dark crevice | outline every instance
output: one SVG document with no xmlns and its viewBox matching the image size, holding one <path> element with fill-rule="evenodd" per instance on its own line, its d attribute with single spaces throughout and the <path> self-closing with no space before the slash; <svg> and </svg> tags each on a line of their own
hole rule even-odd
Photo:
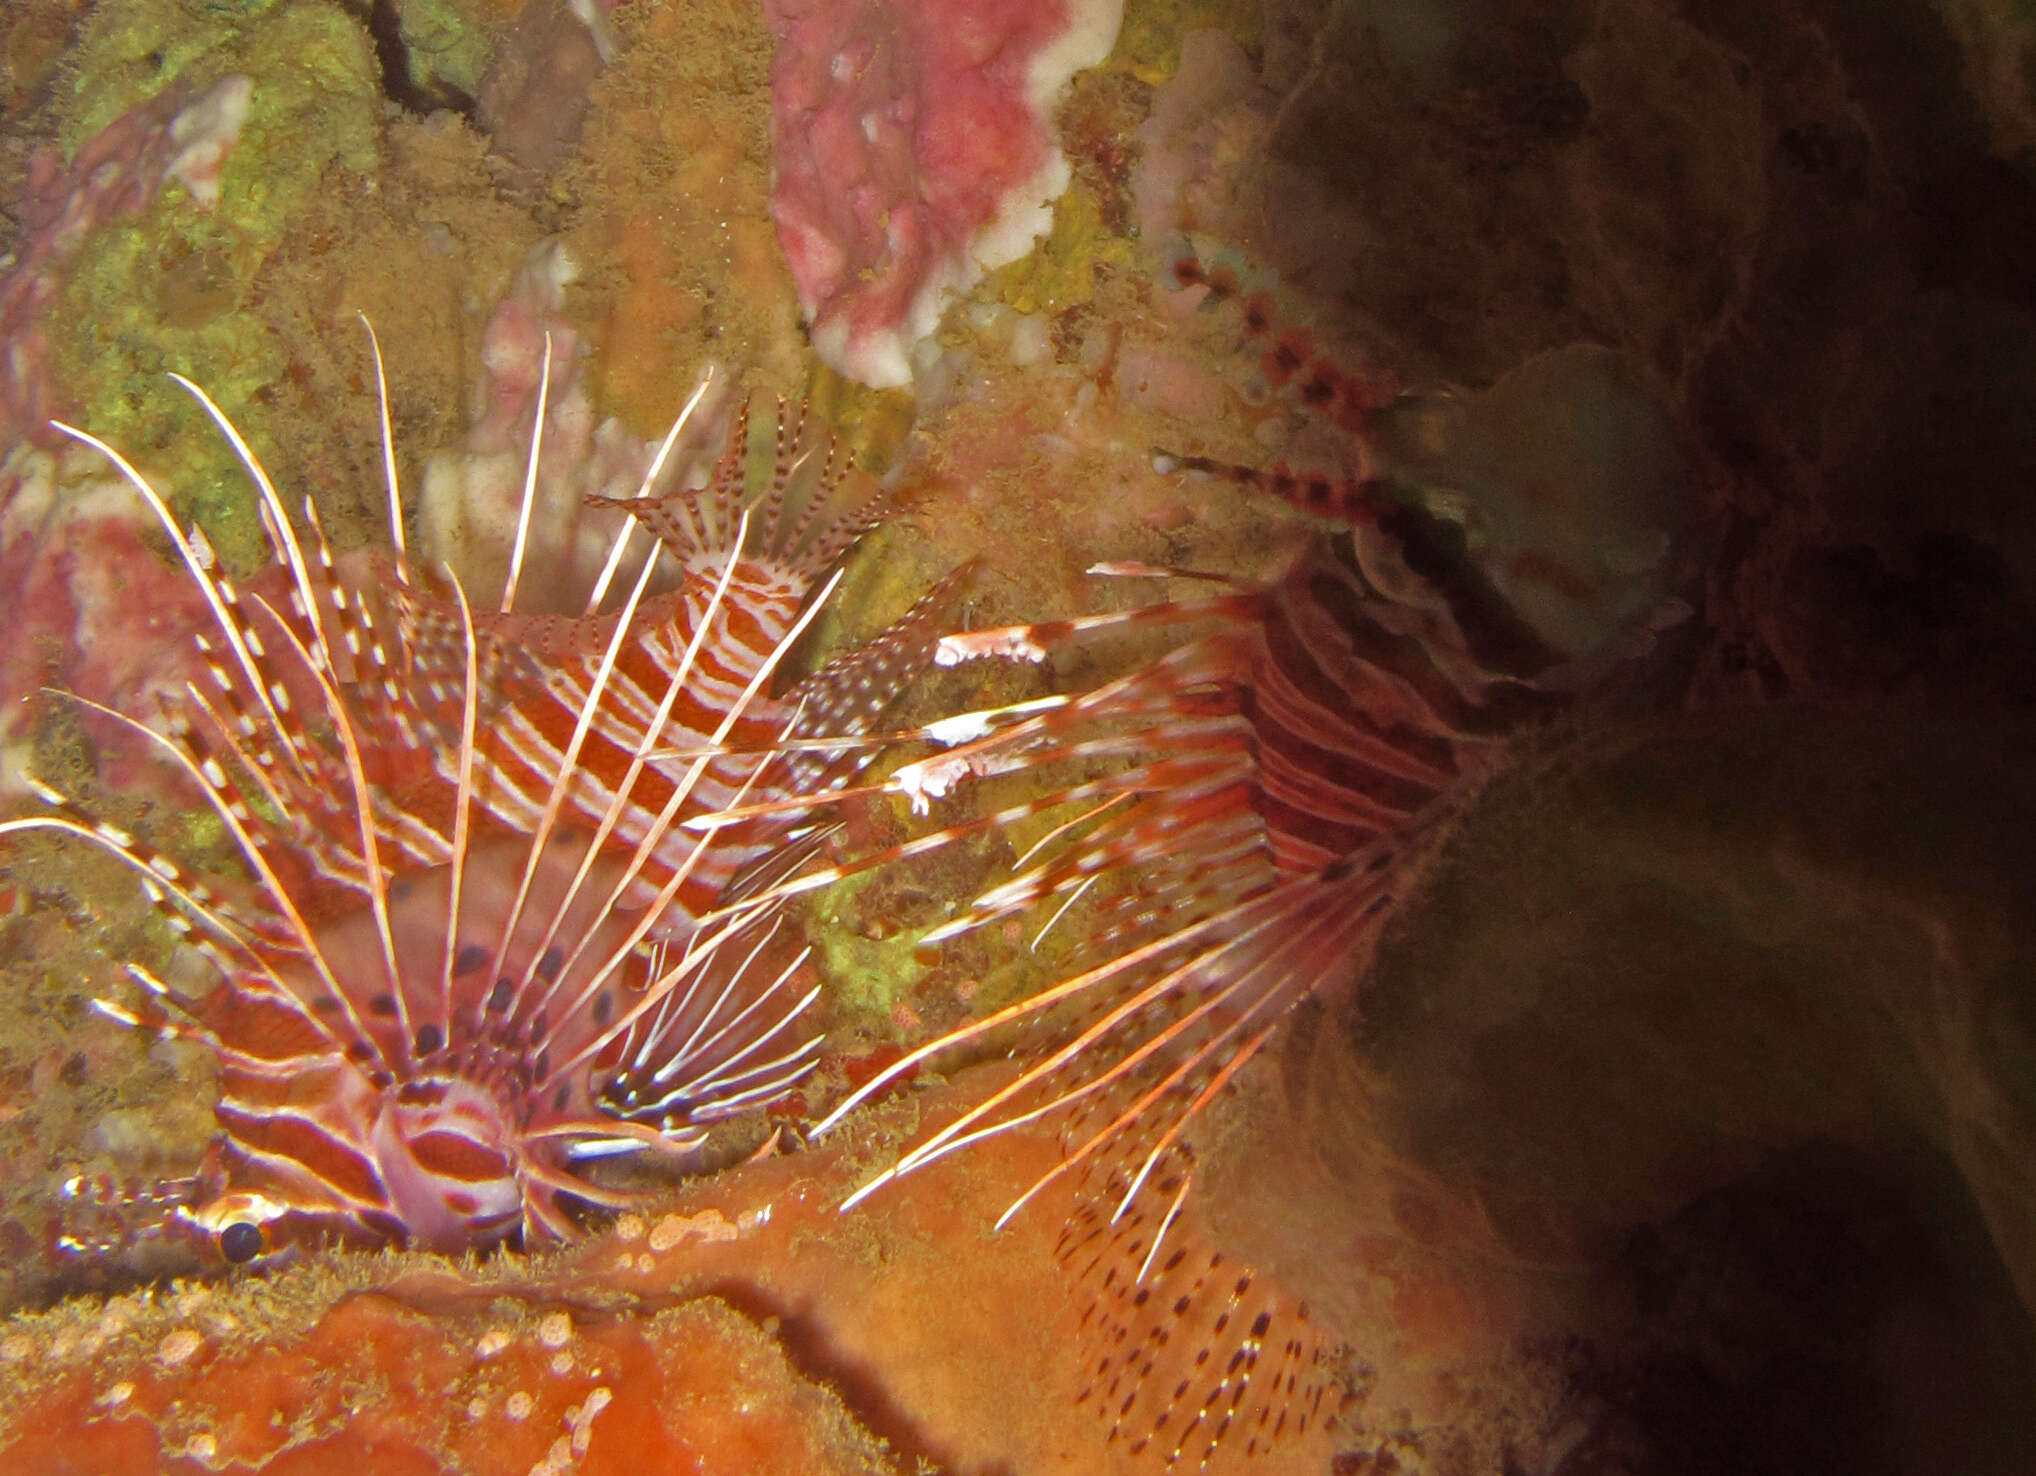
<svg viewBox="0 0 2036 1476">
<path fill-rule="evenodd" d="M 383 94 L 405 112 L 421 118 L 440 111 L 452 111 L 472 122 L 476 112 L 476 100 L 464 91 L 442 80 L 430 85 L 420 81 L 412 73 L 409 45 L 403 34 L 398 0 L 355 0 L 351 7 L 364 23 L 376 48 Z"/>
<path fill-rule="evenodd" d="M 1013 1476 L 1012 1466 L 1001 1458 L 966 1466 L 955 1452 L 926 1430 L 896 1398 L 877 1372 L 834 1345 L 814 1318 L 794 1304 L 746 1278 L 730 1277 L 685 1281 L 669 1294 L 646 1290 L 614 1296 L 582 1296 L 555 1285 L 532 1282 L 464 1282 L 435 1270 L 399 1275 L 363 1294 L 392 1298 L 418 1312 L 466 1312 L 497 1301 L 512 1300 L 531 1308 L 567 1308 L 583 1325 L 632 1317 L 648 1318 L 666 1309 L 717 1301 L 774 1340 L 798 1378 L 832 1392 L 861 1427 L 886 1446 L 897 1471 L 943 1476 Z M 342 1296 L 331 1305 L 334 1309 L 349 1299 Z"/>
<path fill-rule="evenodd" d="M 696 1294 L 715 1298 L 774 1337 L 795 1371 L 805 1380 L 832 1390 L 861 1425 L 889 1447 L 901 1471 L 932 1471 L 957 1476 L 1008 1476 L 1009 1468 L 1001 1463 L 964 1470 L 954 1453 L 939 1447 L 899 1403 L 874 1372 L 832 1346 L 815 1322 L 753 1282 L 731 1279 L 699 1287 Z"/>
</svg>

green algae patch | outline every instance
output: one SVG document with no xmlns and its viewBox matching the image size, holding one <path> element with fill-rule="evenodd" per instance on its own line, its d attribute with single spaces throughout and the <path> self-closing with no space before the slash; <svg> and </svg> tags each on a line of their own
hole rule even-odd
<svg viewBox="0 0 2036 1476">
<path fill-rule="evenodd" d="M 829 998 L 834 1010 L 854 1024 L 881 1034 L 891 1034 L 893 1007 L 910 997 L 930 969 L 915 956 L 919 935 L 918 929 L 901 929 L 881 937 L 872 934 L 888 932 L 867 914 L 878 910 L 866 905 L 884 885 L 882 873 L 867 873 L 838 883 L 822 892 L 811 909 L 815 925 L 810 931 L 822 970 L 830 985 Z"/>
<path fill-rule="evenodd" d="M 406 50 L 411 82 L 426 90 L 441 92 L 451 89 L 472 98 L 477 93 L 496 37 L 488 22 L 502 11 L 489 0 L 400 0 L 398 22 Z"/>
<path fill-rule="evenodd" d="M 88 429 L 128 451 L 146 471 L 164 474 L 186 513 L 197 517 L 230 567 L 245 570 L 261 558 L 249 484 L 199 406 L 166 377 L 173 370 L 200 382 L 265 456 L 280 438 L 268 434 L 258 406 L 289 363 L 289 346 L 271 329 L 255 283 L 297 217 L 339 180 L 356 189 L 378 171 L 377 69 L 369 39 L 342 10 L 323 4 L 206 13 L 214 26 L 172 34 L 160 9 L 100 23 L 79 45 L 80 98 L 65 134 L 74 144 L 165 83 L 143 64 L 159 56 L 194 99 L 226 76 L 243 75 L 251 82 L 245 119 L 221 166 L 218 202 L 204 206 L 173 181 L 140 217 L 104 224 L 84 242 L 48 320 L 54 372 Z"/>
<path fill-rule="evenodd" d="M 240 3 L 194 3 L 190 0 L 141 0 L 137 3 L 95 6 L 66 59 L 71 79 L 71 97 L 58 138 L 67 156 L 134 105 L 153 98 L 174 84 L 189 85 L 194 93 L 234 68 L 219 63 L 218 56 L 255 20 L 276 7 L 278 0 L 244 0 Z"/>
</svg>

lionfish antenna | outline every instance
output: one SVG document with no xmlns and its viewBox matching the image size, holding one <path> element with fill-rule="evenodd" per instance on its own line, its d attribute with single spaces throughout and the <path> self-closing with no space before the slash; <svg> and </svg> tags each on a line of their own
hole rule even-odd
<svg viewBox="0 0 2036 1476">
<path fill-rule="evenodd" d="M 465 865 L 469 843 L 478 701 L 478 649 L 471 608 L 463 587 L 449 564 L 442 569 L 459 607 L 463 644 L 464 677 L 462 723 L 450 859 L 450 879 L 447 921 L 440 982 L 438 1025 L 441 1043 L 451 1040 L 451 997 Z"/>
<path fill-rule="evenodd" d="M 398 582 L 407 587 L 410 583 L 398 471 L 394 452 L 392 419 L 383 353 L 373 324 L 364 312 L 356 312 L 368 337 L 375 376 L 379 422 L 380 447 L 382 454 L 390 535 Z"/>
<path fill-rule="evenodd" d="M 500 599 L 499 612 L 507 615 L 512 609 L 526 550 L 529 524 L 534 501 L 548 400 L 553 344 L 552 336 L 547 329 L 543 342 L 543 355 L 524 484 L 520 502 L 510 565 Z"/>
</svg>

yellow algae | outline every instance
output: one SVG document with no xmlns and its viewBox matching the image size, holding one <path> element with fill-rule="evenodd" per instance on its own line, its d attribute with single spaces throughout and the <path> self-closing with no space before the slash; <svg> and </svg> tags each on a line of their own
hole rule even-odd
<svg viewBox="0 0 2036 1476">
<path fill-rule="evenodd" d="M 1099 268 L 1127 268 L 1135 261 L 1135 246 L 1127 237 L 1106 224 L 1103 205 L 1094 189 L 1077 179 L 1055 204 L 1052 229 L 1033 253 L 993 273 L 989 290 L 996 298 L 1020 313 L 1056 313 L 1087 304 L 1094 296 Z"/>
</svg>

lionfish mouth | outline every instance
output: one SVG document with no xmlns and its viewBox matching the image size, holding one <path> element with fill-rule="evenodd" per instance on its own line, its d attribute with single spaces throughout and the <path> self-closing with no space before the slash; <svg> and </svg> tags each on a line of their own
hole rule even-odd
<svg viewBox="0 0 2036 1476">
<path fill-rule="evenodd" d="M 74 426 L 56 428 L 104 457 L 151 510 L 208 609 L 196 673 L 169 705 L 163 730 L 80 696 L 58 695 L 138 738 L 201 796 L 236 848 L 246 875 L 202 876 L 35 780 L 50 813 L 0 822 L 0 834 L 61 833 L 109 851 L 135 872 L 151 905 L 209 965 L 219 984 L 201 997 L 127 962 L 139 999 L 93 1001 L 121 1024 L 198 1043 L 219 1065 L 218 1135 L 197 1175 L 137 1196 L 98 1195 L 113 1228 L 70 1240 L 75 1251 L 168 1234 L 196 1238 L 217 1258 L 245 1263 L 305 1242 L 405 1243 L 449 1250 L 568 1238 L 577 1213 L 635 1201 L 589 1173 L 594 1164 L 697 1154 L 714 1124 L 762 1112 L 814 1065 L 822 1038 L 809 1022 L 819 990 L 784 918 L 785 880 L 815 852 L 825 831 L 797 804 L 761 821 L 736 815 L 765 796 L 824 794 L 866 761 L 856 737 L 930 654 L 930 603 L 866 648 L 775 695 L 772 678 L 840 580 L 823 576 L 872 518 L 871 492 L 779 405 L 775 460 L 760 489 L 750 486 L 746 405 L 712 466 L 667 467 L 709 388 L 704 376 L 651 460 L 580 621 L 516 614 L 551 369 L 548 343 L 515 546 L 496 608 L 478 612 L 450 568 L 419 578 L 408 559 L 381 350 L 372 329 L 390 550 L 376 579 L 344 579 L 308 498 L 298 525 L 246 440 L 200 386 L 175 375 L 227 439 L 252 480 L 281 595 L 235 587 L 196 528 L 181 528 L 162 493 L 113 446 Z M 653 535 L 619 608 L 601 610 L 641 522 Z M 678 565 L 678 589 L 650 594 L 660 563 Z"/>
</svg>

